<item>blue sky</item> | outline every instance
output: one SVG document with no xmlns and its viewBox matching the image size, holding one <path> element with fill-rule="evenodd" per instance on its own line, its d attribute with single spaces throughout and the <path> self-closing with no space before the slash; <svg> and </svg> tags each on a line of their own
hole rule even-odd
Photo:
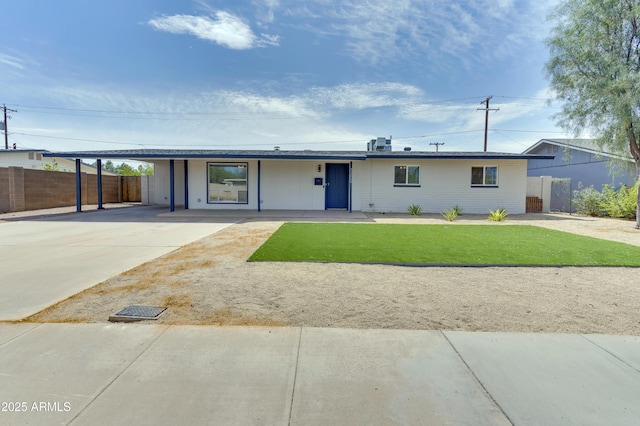
<svg viewBox="0 0 640 426">
<path fill-rule="evenodd" d="M 544 43 L 552 25 L 546 19 L 557 1 L 475 0 L 454 1 L 426 0 L 244 0 L 110 0 L 106 2 L 23 0 L 3 4 L 3 42 L 0 46 L 0 102 L 17 111 L 9 122 L 9 143 L 22 148 L 40 148 L 55 151 L 156 148 L 267 149 L 364 150 L 369 139 L 392 135 L 394 149 L 434 150 L 438 142 L 442 151 L 482 151 L 485 116 L 482 101 L 492 95 L 490 107 L 501 109 L 489 114 L 488 151 L 520 152 L 541 139 L 568 137 L 553 121 L 560 104 L 546 102 L 551 96 L 543 69 L 549 53 Z"/>
</svg>

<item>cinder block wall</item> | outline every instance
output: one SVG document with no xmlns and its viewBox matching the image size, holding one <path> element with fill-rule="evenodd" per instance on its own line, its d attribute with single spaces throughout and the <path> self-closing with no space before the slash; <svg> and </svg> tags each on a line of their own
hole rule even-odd
<svg viewBox="0 0 640 426">
<path fill-rule="evenodd" d="M 24 176 L 25 188 L 24 192 L 25 206 L 25 210 L 31 210 L 74 205 L 76 201 L 75 186 L 75 174 L 66 172 L 56 172 L 33 169 L 24 169 Z M 83 181 L 87 180 L 83 176 Z M 85 194 L 83 190 L 83 199 Z"/>
<path fill-rule="evenodd" d="M 0 168 L 0 213 L 10 212 L 9 189 L 9 172 L 8 168 Z"/>
<path fill-rule="evenodd" d="M 68 206 L 76 205 L 76 178 L 75 173 L 29 169 L 24 169 L 20 167 L 11 167 L 7 168 L 0 168 L 0 212 L 10 212 Z M 122 176 L 106 176 L 102 175 L 103 203 L 115 203 L 123 201 Z M 81 188 L 82 204 L 97 204 L 98 200 L 97 187 L 97 175 L 81 173 Z M 140 187 L 140 177 L 131 177 L 128 185 Z M 137 190 L 138 199 L 124 199 L 124 201 L 139 201 L 140 189 Z"/>
</svg>

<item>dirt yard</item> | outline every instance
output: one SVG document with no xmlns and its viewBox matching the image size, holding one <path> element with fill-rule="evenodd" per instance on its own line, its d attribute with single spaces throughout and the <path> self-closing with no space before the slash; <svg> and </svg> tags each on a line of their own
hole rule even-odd
<svg viewBox="0 0 640 426">
<path fill-rule="evenodd" d="M 163 306 L 168 308 L 156 321 L 161 324 L 255 325 L 365 328 L 435 329 L 483 331 L 626 334 L 640 336 L 640 268 L 508 267 L 467 268 L 461 267 L 407 267 L 379 265 L 310 263 L 246 262 L 248 258 L 283 222 L 249 220 L 223 230 L 99 284 L 27 319 L 33 322 L 107 322 L 109 316 L 129 305 Z M 525 215 L 511 218 L 504 224 L 531 224 L 640 246 L 640 231 L 634 229 L 634 222 L 563 215 Z M 387 223 L 446 223 L 438 216 L 409 217 L 405 215 L 375 215 L 371 221 Z M 453 223 L 488 224 L 484 217 L 469 217 L 465 215 Z"/>
</svg>

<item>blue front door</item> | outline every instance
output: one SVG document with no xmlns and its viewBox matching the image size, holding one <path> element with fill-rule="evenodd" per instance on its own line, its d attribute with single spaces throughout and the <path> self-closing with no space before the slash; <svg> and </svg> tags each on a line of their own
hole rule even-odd
<svg viewBox="0 0 640 426">
<path fill-rule="evenodd" d="M 327 163 L 326 166 L 325 189 L 325 209 L 348 209 L 348 179 L 349 169 L 348 164 L 339 164 Z"/>
</svg>

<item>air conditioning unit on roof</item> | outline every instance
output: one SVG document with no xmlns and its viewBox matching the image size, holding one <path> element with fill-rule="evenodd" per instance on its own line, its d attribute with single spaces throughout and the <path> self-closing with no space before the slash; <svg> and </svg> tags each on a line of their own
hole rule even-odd
<svg viewBox="0 0 640 426">
<path fill-rule="evenodd" d="M 379 137 L 376 139 L 372 139 L 367 145 L 367 151 L 391 151 L 392 149 L 391 142 L 391 138 L 388 139 L 384 137 Z"/>
</svg>

